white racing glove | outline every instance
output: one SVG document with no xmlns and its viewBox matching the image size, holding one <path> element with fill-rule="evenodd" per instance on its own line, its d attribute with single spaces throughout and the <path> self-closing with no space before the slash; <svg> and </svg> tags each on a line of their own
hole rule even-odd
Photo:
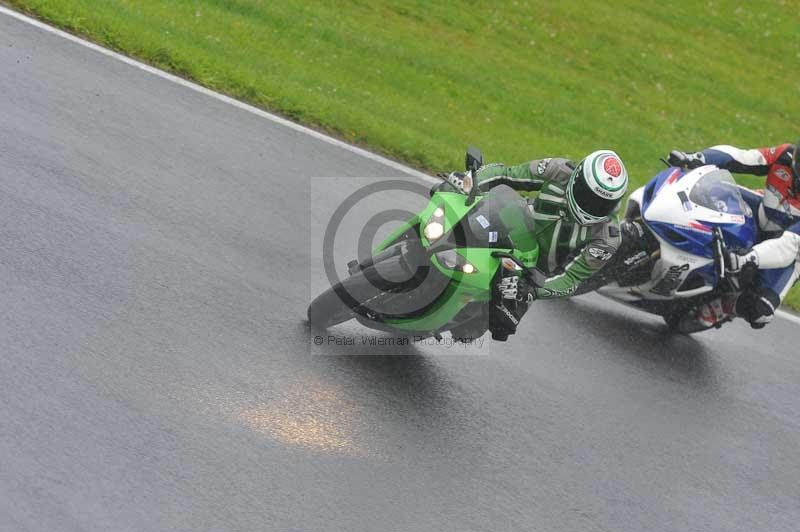
<svg viewBox="0 0 800 532">
<path fill-rule="evenodd" d="M 747 266 L 751 265 L 757 269 L 759 266 L 759 256 L 756 250 L 751 250 L 751 251 L 741 254 L 734 252 L 730 252 L 728 258 L 728 271 L 731 273 L 739 273 Z"/>
<path fill-rule="evenodd" d="M 459 192 L 463 194 L 469 194 L 473 185 L 473 179 L 472 174 L 460 172 L 453 172 L 449 173 L 441 173 L 436 175 L 448 183 Z"/>
</svg>

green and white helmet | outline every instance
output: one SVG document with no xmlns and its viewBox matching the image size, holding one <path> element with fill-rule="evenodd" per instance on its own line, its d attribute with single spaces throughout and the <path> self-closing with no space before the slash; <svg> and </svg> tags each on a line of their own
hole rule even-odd
<svg viewBox="0 0 800 532">
<path fill-rule="evenodd" d="M 610 150 L 600 150 L 592 153 L 582 160 L 576 167 L 571 176 L 567 185 L 566 196 L 570 213 L 575 220 L 581 225 L 587 225 L 605 222 L 614 211 L 627 190 L 628 180 L 628 175 L 624 165 L 618 155 Z"/>
</svg>

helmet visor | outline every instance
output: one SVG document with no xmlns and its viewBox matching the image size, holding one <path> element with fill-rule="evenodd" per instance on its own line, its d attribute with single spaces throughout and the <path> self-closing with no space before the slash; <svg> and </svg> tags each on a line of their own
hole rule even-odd
<svg viewBox="0 0 800 532">
<path fill-rule="evenodd" d="M 614 210 L 618 204 L 618 200 L 610 199 L 601 197 L 594 191 L 590 189 L 581 172 L 574 176 L 572 187 L 572 193 L 574 201 L 578 208 L 593 217 L 602 218 L 609 216 Z"/>
</svg>

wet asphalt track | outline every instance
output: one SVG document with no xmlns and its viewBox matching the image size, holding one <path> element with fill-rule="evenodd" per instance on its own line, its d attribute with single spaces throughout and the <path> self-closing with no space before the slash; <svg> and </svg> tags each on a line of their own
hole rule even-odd
<svg viewBox="0 0 800 532">
<path fill-rule="evenodd" d="M 782 319 L 757 335 L 741 324 L 691 338 L 667 336 L 659 321 L 591 296 L 570 302 L 536 303 L 521 332 L 507 344 L 458 349 L 436 346 L 388 349 L 397 356 L 355 356 L 371 349 L 315 345 L 303 321 L 310 295 L 325 287 L 319 264 L 318 234 L 331 211 L 351 190 L 348 180 L 324 176 L 399 176 L 393 170 L 136 69 L 0 14 L 0 381 L 0 531 L 277 530 L 281 531 L 648 530 L 796 530 L 800 514 L 800 355 L 797 325 Z M 370 208 L 418 207 L 420 202 L 374 197 Z M 364 330 L 352 324 L 338 329 L 337 336 L 359 339 Z M 337 252 L 352 255 L 355 244 L 343 237 Z"/>
</svg>

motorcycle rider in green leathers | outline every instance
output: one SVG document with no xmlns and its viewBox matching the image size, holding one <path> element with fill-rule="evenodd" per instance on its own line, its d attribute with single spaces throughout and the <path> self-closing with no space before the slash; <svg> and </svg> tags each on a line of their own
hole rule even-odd
<svg viewBox="0 0 800 532">
<path fill-rule="evenodd" d="M 496 284 L 490 306 L 488 327 L 494 339 L 503 340 L 513 333 L 532 300 L 566 297 L 587 292 L 596 288 L 588 281 L 611 260 L 621 243 L 620 228 L 615 212 L 627 189 L 628 175 L 624 165 L 617 154 L 609 150 L 600 150 L 592 153 L 577 164 L 565 158 L 545 158 L 514 166 L 507 166 L 498 163 L 486 165 L 477 171 L 475 177 L 479 190 L 484 191 L 503 183 L 520 192 L 539 192 L 532 205 L 536 222 L 536 237 L 541 250 L 537 267 L 547 275 L 544 286 L 535 288 L 523 277 L 516 275 L 502 275 Z M 443 176 L 453 187 L 467 194 L 473 185 L 471 175 L 456 172 Z M 482 331 L 452 331 L 455 337 L 478 337 L 486 330 L 485 325 Z"/>
</svg>

